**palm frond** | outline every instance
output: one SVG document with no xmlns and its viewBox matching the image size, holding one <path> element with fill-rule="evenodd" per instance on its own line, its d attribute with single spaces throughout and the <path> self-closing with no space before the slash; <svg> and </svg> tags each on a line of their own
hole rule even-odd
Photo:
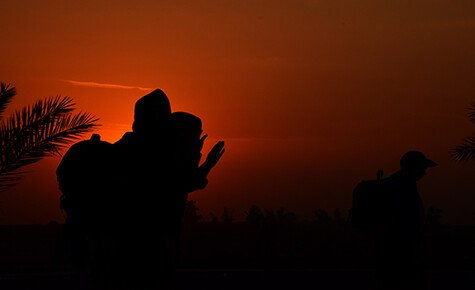
<svg viewBox="0 0 475 290">
<path fill-rule="evenodd" d="M 462 144 L 455 147 L 455 148 L 451 149 L 451 154 L 452 158 L 456 161 L 464 161 L 475 160 L 475 134 L 474 136 L 465 138 Z"/>
<path fill-rule="evenodd" d="M 31 106 L 28 106 L 17 112 L 11 117 L 3 122 L 0 126 L 0 176 L 4 179 L 0 179 L 0 188 L 7 186 L 18 179 L 18 176 L 24 172 L 17 172 L 18 169 L 36 162 L 42 158 L 49 156 L 60 155 L 60 151 L 68 145 L 96 127 L 98 119 L 92 115 L 87 113 L 82 113 L 72 114 L 74 104 L 71 98 L 57 96 L 38 101 Z"/>
<path fill-rule="evenodd" d="M 67 97 L 62 98 L 59 96 L 37 101 L 32 105 L 30 105 L 25 107 L 21 110 L 15 112 L 13 116 L 3 122 L 0 126 L 0 142 L 12 142 L 14 138 L 22 141 L 23 136 L 31 136 L 32 133 L 42 129 L 44 125 L 54 121 L 57 118 L 71 112 L 73 109 L 74 104 L 71 98 Z"/>
<path fill-rule="evenodd" d="M 0 175 L 0 192 L 4 191 L 18 184 L 18 182 L 21 178 L 20 177 L 21 175 L 26 173 L 28 172 L 23 171 L 22 172 L 10 173 L 5 173 Z"/>
<path fill-rule="evenodd" d="M 471 121 L 475 122 L 475 102 L 470 105 L 472 106 L 468 108 L 469 112 L 468 115 L 471 120 Z"/>
<path fill-rule="evenodd" d="M 13 98 L 16 94 L 16 88 L 14 87 L 10 87 L 10 84 L 6 84 L 2 82 L 1 84 L 0 82 L 0 119 L 2 119 L 3 112 L 4 112 L 7 106 L 12 100 Z"/>
</svg>

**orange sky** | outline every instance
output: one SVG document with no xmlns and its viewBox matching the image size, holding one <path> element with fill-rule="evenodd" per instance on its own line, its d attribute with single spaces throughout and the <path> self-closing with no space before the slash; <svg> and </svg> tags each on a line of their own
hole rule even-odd
<svg viewBox="0 0 475 290">
<path fill-rule="evenodd" d="M 103 125 L 98 131 L 105 140 L 115 142 L 132 124 L 134 102 L 153 88 L 162 88 L 169 97 L 174 111 L 187 111 L 202 117 L 205 132 L 209 134 L 208 147 L 219 138 L 225 140 L 227 149 L 222 161 L 211 175 L 208 188 L 192 195 L 205 215 L 210 211 L 220 214 L 224 206 L 235 209 L 238 215 L 253 204 L 274 208 L 281 206 L 312 218 L 312 211 L 320 207 L 331 209 L 338 207 L 345 211 L 351 206 L 351 191 L 359 180 L 373 178 L 377 169 L 382 168 L 389 174 L 397 169 L 398 160 L 406 150 L 418 149 L 439 163 L 419 185 L 426 206 L 443 207 L 445 222 L 472 223 L 475 209 L 475 163 L 458 164 L 450 160 L 448 150 L 474 131 L 475 126 L 468 121 L 465 109 L 475 98 L 475 2 L 469 1 L 155 1 L 1 1 L 0 32 L 0 80 L 16 86 L 19 93 L 7 113 L 39 98 L 60 94 L 72 97 L 80 109 L 96 114 Z M 42 223 L 61 219 L 54 171 L 60 159 L 49 159 L 31 167 L 32 172 L 15 188 L 0 197 L 2 212 L 0 223 Z"/>
</svg>

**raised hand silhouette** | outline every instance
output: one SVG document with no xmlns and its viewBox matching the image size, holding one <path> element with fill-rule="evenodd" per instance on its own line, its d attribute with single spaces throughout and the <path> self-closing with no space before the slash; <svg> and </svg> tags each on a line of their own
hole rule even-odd
<svg viewBox="0 0 475 290">
<path fill-rule="evenodd" d="M 224 153 L 225 151 L 224 145 L 224 141 L 218 141 L 213 147 L 209 153 L 208 154 L 205 161 L 200 167 L 200 169 L 202 169 L 204 174 L 207 175 L 211 170 L 217 164 Z M 207 136 L 206 134 L 204 137 Z"/>
</svg>

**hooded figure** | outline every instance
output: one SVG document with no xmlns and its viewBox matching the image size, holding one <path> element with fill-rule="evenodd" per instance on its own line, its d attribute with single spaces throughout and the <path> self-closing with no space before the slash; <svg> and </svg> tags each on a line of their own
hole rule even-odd
<svg viewBox="0 0 475 290">
<path fill-rule="evenodd" d="M 112 192 L 111 215 L 116 235 L 117 250 L 110 255 L 111 281 L 121 281 L 112 287 L 130 289 L 170 289 L 174 282 L 174 249 L 177 243 L 187 195 L 191 192 L 205 187 L 207 183 L 206 176 L 217 163 L 224 152 L 224 142 L 218 142 L 208 155 L 205 162 L 200 166 L 201 150 L 206 136 L 200 138 L 202 131 L 200 118 L 187 113 L 171 113 L 170 102 L 162 90 L 156 90 L 136 101 L 135 109 L 133 131 L 125 134 L 114 146 L 115 159 L 113 168 L 115 179 Z"/>
<path fill-rule="evenodd" d="M 134 121 L 132 128 L 134 133 L 141 136 L 155 136 L 155 134 L 163 133 L 164 128 L 171 113 L 171 109 L 169 100 L 165 93 L 159 89 L 154 90 L 154 91 L 138 100 L 135 105 L 134 112 Z"/>
<path fill-rule="evenodd" d="M 133 131 L 125 133 L 123 137 L 114 144 L 114 176 L 111 207 L 111 229 L 113 227 L 115 247 L 110 247 L 108 259 L 108 266 L 110 277 L 105 279 L 112 283 L 112 289 L 151 289 L 169 287 L 165 285 L 172 283 L 173 261 L 164 241 L 164 230 L 165 218 L 163 209 L 167 207 L 166 202 L 163 198 L 167 193 L 168 188 L 166 184 L 171 160 L 167 154 L 166 125 L 171 113 L 170 102 L 164 92 L 158 89 L 140 99 L 135 103 Z"/>
<path fill-rule="evenodd" d="M 125 133 L 121 139 L 114 144 L 115 149 L 117 178 L 116 182 L 118 197 L 129 214 L 123 214 L 130 226 L 132 231 L 138 229 L 137 224 L 141 224 L 145 226 L 150 223 L 149 218 L 150 210 L 157 211 L 147 207 L 158 206 L 160 196 L 163 192 L 167 173 L 171 162 L 167 155 L 166 125 L 171 113 L 170 103 L 168 98 L 162 90 L 157 89 L 138 100 L 135 105 L 134 114 L 133 131 Z"/>
</svg>

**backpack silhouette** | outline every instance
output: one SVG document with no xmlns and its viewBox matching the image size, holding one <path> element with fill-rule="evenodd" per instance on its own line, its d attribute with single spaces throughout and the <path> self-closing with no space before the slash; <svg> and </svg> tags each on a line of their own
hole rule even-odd
<svg viewBox="0 0 475 290">
<path fill-rule="evenodd" d="M 66 213 L 66 223 L 70 228 L 79 229 L 91 234 L 99 230 L 104 212 L 104 207 L 107 202 L 106 190 L 112 152 L 112 143 L 101 141 L 99 134 L 93 134 L 89 140 L 79 142 L 70 147 L 60 163 L 56 171 L 58 183 L 62 194 L 60 198 L 60 209 Z"/>
<path fill-rule="evenodd" d="M 386 229 L 389 222 L 389 217 L 388 213 L 389 209 L 388 190 L 387 179 L 382 179 L 383 173 L 382 169 L 377 171 L 377 180 L 365 180 L 360 182 L 355 188 L 353 192 L 353 198 L 352 207 L 349 211 L 349 219 L 352 227 L 358 232 L 367 236 L 371 236 L 379 234 Z"/>
</svg>

